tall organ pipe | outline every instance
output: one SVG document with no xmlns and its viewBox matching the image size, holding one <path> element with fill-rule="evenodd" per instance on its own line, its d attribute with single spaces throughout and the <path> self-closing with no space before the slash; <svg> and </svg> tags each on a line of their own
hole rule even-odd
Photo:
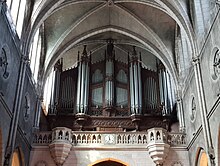
<svg viewBox="0 0 220 166">
<path fill-rule="evenodd" d="M 81 58 L 81 60 L 78 64 L 78 73 L 77 90 L 77 113 L 87 114 L 88 102 L 89 84 L 89 60 L 90 60 L 88 56 L 87 57 L 86 44 L 84 47 L 83 54 Z"/>
<path fill-rule="evenodd" d="M 52 87 L 51 92 L 50 107 L 50 112 L 48 113 L 52 114 L 56 114 L 57 110 L 56 107 L 58 103 L 59 95 L 60 80 L 60 76 L 62 69 L 62 59 L 60 60 L 58 60 L 54 66 L 54 70 L 52 76 Z"/>
<path fill-rule="evenodd" d="M 107 48 L 106 65 L 105 63 L 106 67 L 106 74 L 105 91 L 105 103 L 106 107 L 112 107 L 114 104 L 114 84 L 113 80 L 114 74 L 114 59 L 113 50 L 114 46 L 111 40 L 109 42 L 108 40 Z"/>
<path fill-rule="evenodd" d="M 131 110 L 132 114 L 141 114 L 142 112 L 142 97 L 141 90 L 142 92 L 141 83 L 141 66 L 139 61 L 138 58 L 135 48 L 135 45 L 133 48 L 133 52 L 130 64 L 130 83 L 131 103 Z"/>
</svg>

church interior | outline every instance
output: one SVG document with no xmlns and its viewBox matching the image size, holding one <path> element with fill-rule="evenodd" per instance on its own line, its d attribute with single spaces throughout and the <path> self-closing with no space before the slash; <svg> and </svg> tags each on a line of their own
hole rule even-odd
<svg viewBox="0 0 220 166">
<path fill-rule="evenodd" d="M 0 0 L 0 165 L 5 166 L 155 166 L 220 166 L 220 34 L 220 0 L 214 0 Z"/>
</svg>

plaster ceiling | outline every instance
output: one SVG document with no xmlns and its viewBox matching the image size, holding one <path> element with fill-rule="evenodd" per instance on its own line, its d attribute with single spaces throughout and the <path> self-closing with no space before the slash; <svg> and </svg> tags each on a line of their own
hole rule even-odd
<svg viewBox="0 0 220 166">
<path fill-rule="evenodd" d="M 153 64 L 154 62 L 152 57 L 156 56 L 166 64 L 169 67 L 174 64 L 173 59 L 175 52 L 175 35 L 177 23 L 164 6 L 162 1 L 154 0 L 144 0 L 140 1 L 124 0 L 80 0 L 76 1 L 72 0 L 66 1 L 56 0 L 54 1 L 45 1 L 41 6 L 42 13 L 47 7 L 50 12 L 45 12 L 44 22 L 46 54 L 45 69 L 46 70 L 54 64 L 59 57 L 64 57 L 65 68 L 71 67 L 76 63 L 78 51 L 82 51 L 84 43 L 88 46 L 88 51 L 92 51 L 92 56 L 102 55 L 106 47 L 106 40 L 110 38 L 114 40 L 116 51 L 121 56 L 127 57 L 127 52 L 132 50 L 132 46 L 135 45 L 140 52 L 141 50 L 143 57 L 143 61 L 146 59 L 144 63 L 153 69 Z M 148 60 L 145 57 L 151 57 L 152 62 Z M 47 6 L 53 6 L 50 8 Z"/>
</svg>

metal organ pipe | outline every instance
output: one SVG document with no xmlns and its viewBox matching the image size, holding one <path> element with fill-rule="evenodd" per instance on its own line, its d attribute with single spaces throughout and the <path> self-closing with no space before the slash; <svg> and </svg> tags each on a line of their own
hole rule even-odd
<svg viewBox="0 0 220 166">
<path fill-rule="evenodd" d="M 142 92 L 141 83 L 141 66 L 139 60 L 138 62 L 138 57 L 134 46 L 133 49 L 132 59 L 130 63 L 130 84 L 131 102 L 131 110 L 132 114 L 141 114 L 142 104 L 142 97 L 141 90 Z"/>
<path fill-rule="evenodd" d="M 140 112 L 142 108 L 142 93 L 141 78 L 141 66 L 139 61 L 138 63 L 138 85 L 139 99 L 139 114 L 142 112 Z"/>
<path fill-rule="evenodd" d="M 51 88 L 50 105 L 49 114 L 56 114 L 56 106 L 58 102 L 59 94 L 59 90 L 60 78 L 60 74 L 62 70 L 62 61 L 60 60 L 58 60 L 54 66 L 54 70 L 52 71 L 51 82 Z"/>
<path fill-rule="evenodd" d="M 114 59 L 113 50 L 114 46 L 111 40 L 109 40 L 107 46 L 107 52 L 105 68 L 106 68 L 106 74 L 105 91 L 105 103 L 106 101 L 105 105 L 108 107 L 112 107 L 114 103 L 113 104 L 114 98 L 114 84 L 113 80 L 114 72 Z"/>
<path fill-rule="evenodd" d="M 80 113 L 83 113 L 84 101 L 84 94 L 85 82 L 84 84 L 85 78 L 85 64 L 86 63 L 82 62 L 82 69 L 81 84 L 81 89 L 80 104 Z"/>
<path fill-rule="evenodd" d="M 86 69 L 86 77 L 85 84 L 86 82 L 85 87 L 84 99 L 84 103 L 85 111 L 86 111 L 88 107 L 88 98 L 89 84 L 89 65 L 87 62 Z"/>
<path fill-rule="evenodd" d="M 130 92 L 131 106 L 131 113 L 134 114 L 135 113 L 134 110 L 134 89 L 133 80 L 134 82 L 133 75 L 133 66 L 132 61 L 129 68 L 130 68 Z"/>
<path fill-rule="evenodd" d="M 77 86 L 77 113 L 81 113 L 85 114 L 87 110 L 88 103 L 89 79 L 89 59 L 87 55 L 86 46 L 84 46 L 83 54 L 81 58 L 81 61 L 79 62 L 79 66 Z"/>
<path fill-rule="evenodd" d="M 79 64 L 78 69 L 78 73 L 77 88 L 77 103 L 76 101 L 77 112 L 80 112 L 80 100 L 81 86 L 81 62 L 79 62 L 78 66 Z"/>
</svg>

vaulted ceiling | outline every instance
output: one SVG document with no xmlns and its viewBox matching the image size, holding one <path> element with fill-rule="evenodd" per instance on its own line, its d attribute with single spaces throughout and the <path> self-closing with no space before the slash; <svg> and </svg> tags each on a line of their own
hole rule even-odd
<svg viewBox="0 0 220 166">
<path fill-rule="evenodd" d="M 42 1 L 38 0 L 34 8 L 36 10 L 34 11 L 30 25 L 32 29 L 29 34 L 29 40 L 33 39 L 33 34 L 40 25 L 44 24 L 45 40 L 45 52 L 46 56 L 45 63 L 45 71 L 47 72 L 60 57 L 64 57 L 65 68 L 71 67 L 76 61 L 78 51 L 82 51 L 83 45 L 87 45 L 88 51 L 92 51 L 92 54 L 100 55 L 104 53 L 107 38 L 108 39 L 113 39 L 115 45 L 116 53 L 120 54 L 119 59 L 124 56 L 127 56 L 127 51 L 132 52 L 132 45 L 136 46 L 138 51 L 142 52 L 143 57 L 149 57 L 147 58 L 143 58 L 144 63 L 149 66 L 149 68 L 154 69 L 154 62 L 156 57 L 160 59 L 163 62 L 175 79 L 176 73 L 174 58 L 175 56 L 175 37 L 177 27 L 180 27 L 186 35 L 190 45 L 193 49 L 192 36 L 192 31 L 185 6 L 187 5 L 187 0 L 174 1 L 172 0 L 52 0 Z"/>
</svg>

